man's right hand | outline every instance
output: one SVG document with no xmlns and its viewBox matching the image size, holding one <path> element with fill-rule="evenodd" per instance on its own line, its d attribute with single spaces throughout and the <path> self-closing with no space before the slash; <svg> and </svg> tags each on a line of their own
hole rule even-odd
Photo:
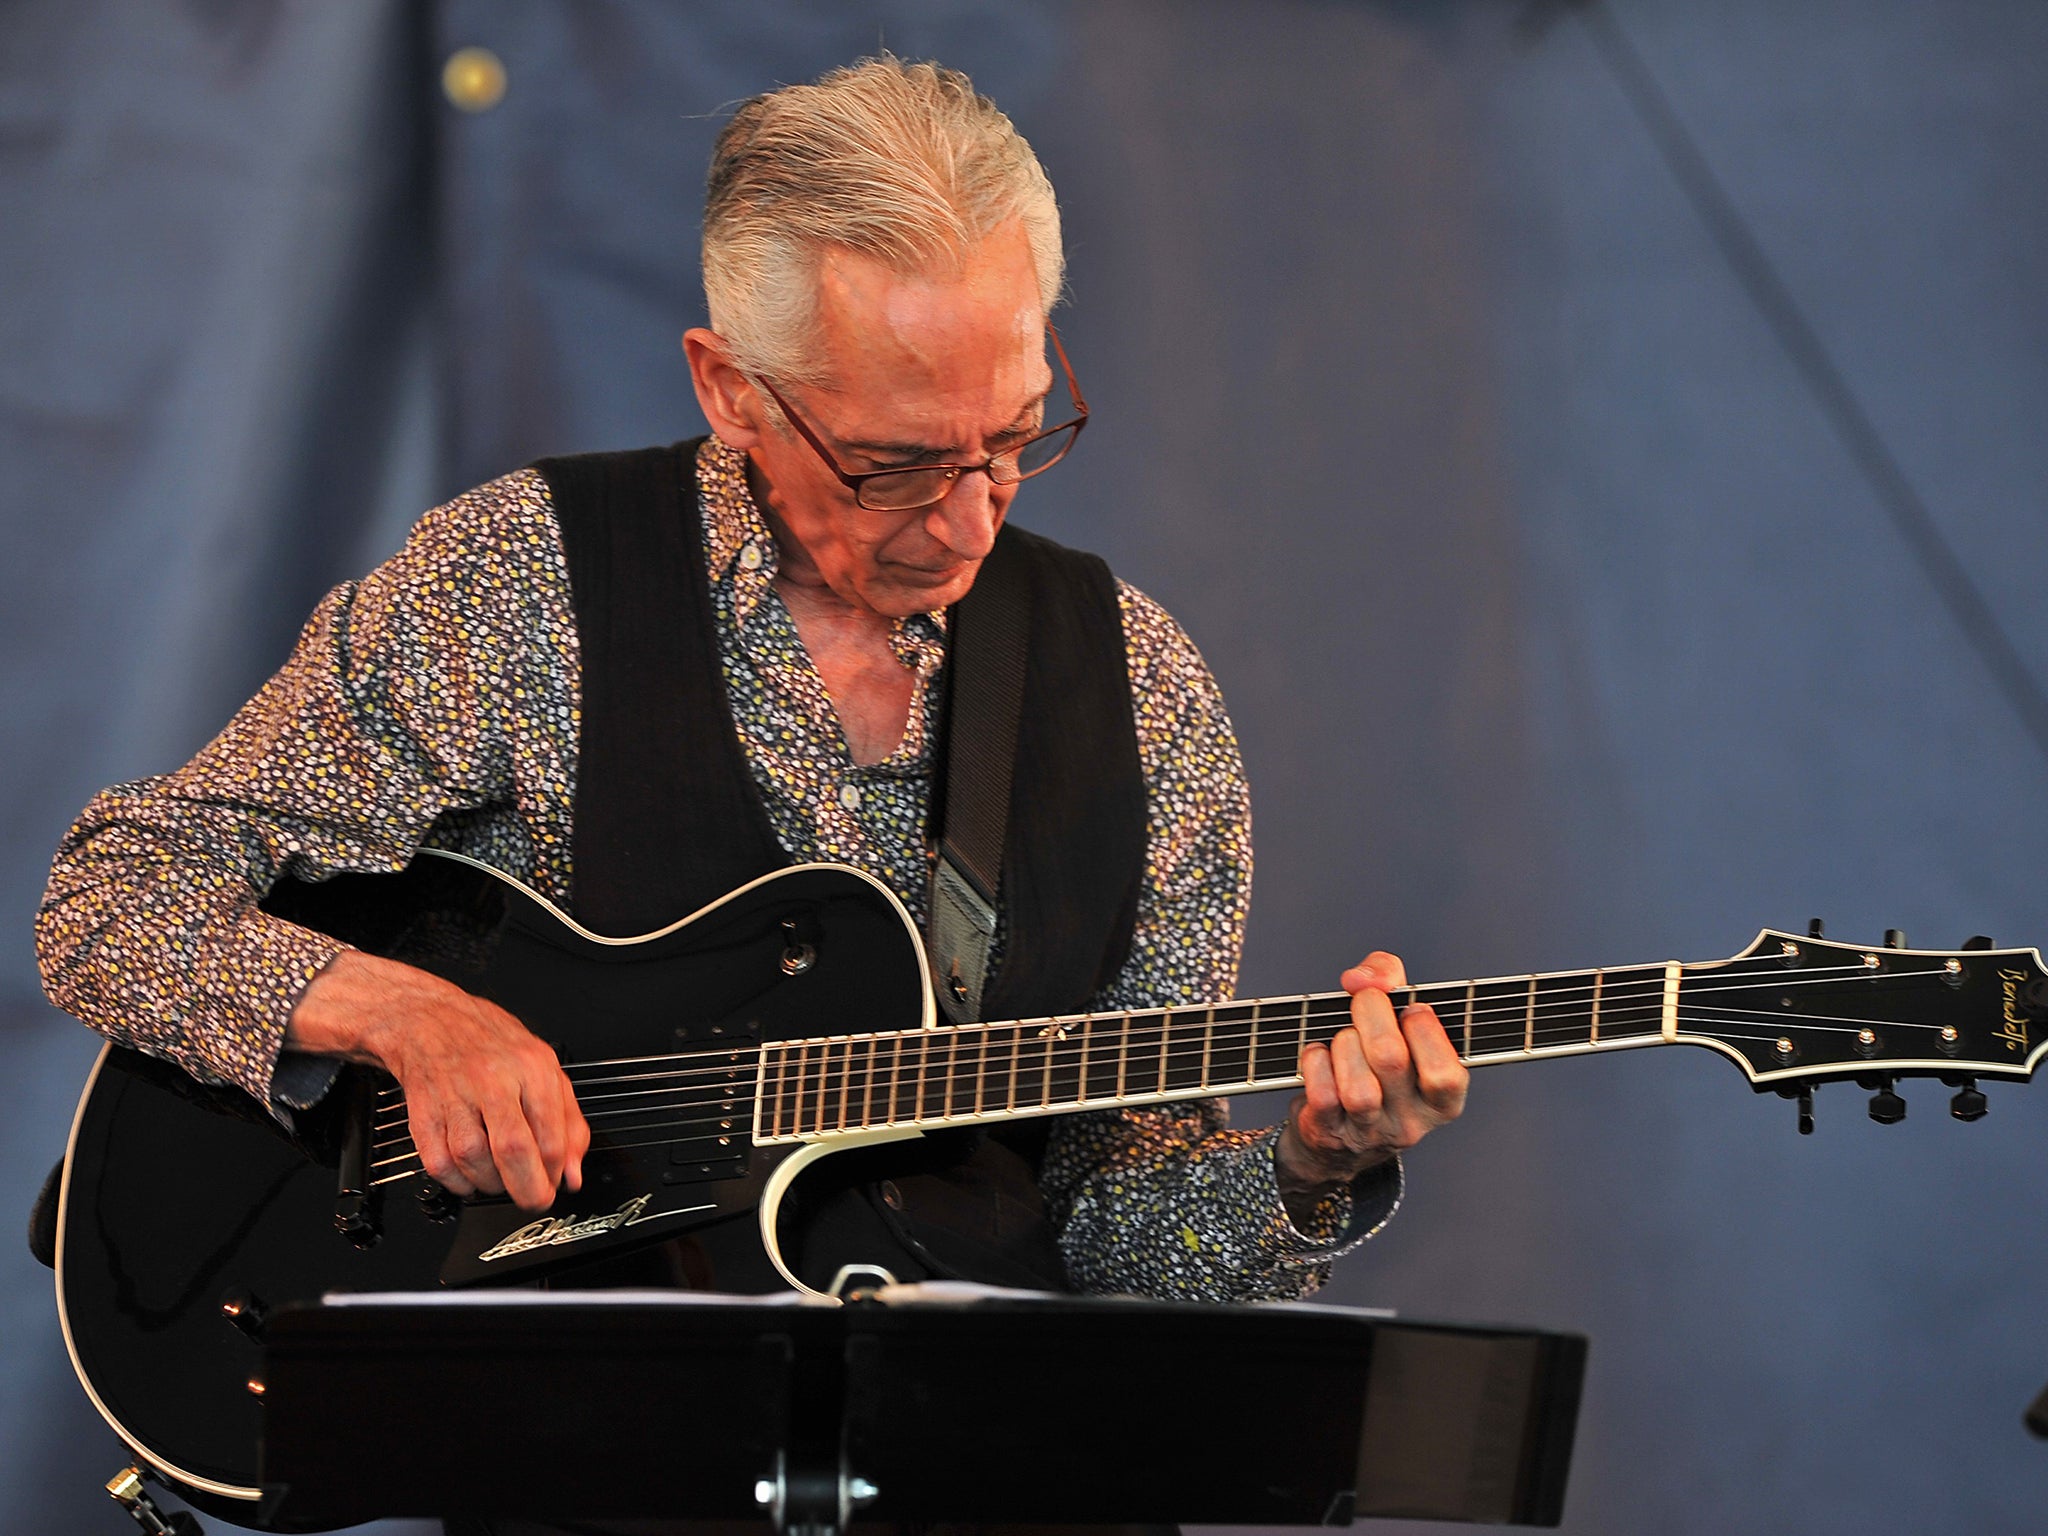
<svg viewBox="0 0 2048 1536">
<path fill-rule="evenodd" d="M 551 1205 L 558 1188 L 577 1191 L 591 1132 L 554 1052 L 507 1011 L 427 972 L 356 951 L 344 951 L 307 987 L 294 1010 L 284 1038 L 287 1048 L 381 1067 L 397 1079 L 405 1093 L 411 1134 L 426 1173 L 457 1195 L 507 1193 L 521 1208 L 535 1212 Z"/>
</svg>

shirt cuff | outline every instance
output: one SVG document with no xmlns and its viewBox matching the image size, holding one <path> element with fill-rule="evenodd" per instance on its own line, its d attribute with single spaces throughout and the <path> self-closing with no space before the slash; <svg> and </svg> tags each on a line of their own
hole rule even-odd
<svg viewBox="0 0 2048 1536">
<path fill-rule="evenodd" d="M 1282 1234 L 1283 1257 L 1295 1262 L 1326 1263 L 1378 1234 L 1398 1209 L 1405 1189 L 1405 1174 L 1399 1156 L 1366 1170 L 1319 1201 L 1303 1224 L 1293 1221 L 1278 1188 L 1277 1152 L 1280 1130 L 1277 1126 L 1269 1134 L 1267 1175 L 1272 1181 L 1272 1207 L 1278 1214 L 1275 1230 Z"/>
<path fill-rule="evenodd" d="M 348 946 L 334 938 L 253 909 L 237 922 L 231 942 L 221 945 L 212 964 L 201 962 L 193 1014 L 186 1027 L 197 1059 L 189 1064 L 202 1078 L 239 1087 L 287 1121 L 290 1108 L 310 1106 L 329 1085 L 340 1063 L 284 1049 L 284 1037 L 291 1016 L 306 988 Z"/>
<path fill-rule="evenodd" d="M 272 1109 L 307 1109 L 318 1103 L 333 1086 L 342 1064 L 339 1058 L 309 1054 L 288 1049 L 280 1051 L 270 1081 L 269 1098 Z"/>
</svg>

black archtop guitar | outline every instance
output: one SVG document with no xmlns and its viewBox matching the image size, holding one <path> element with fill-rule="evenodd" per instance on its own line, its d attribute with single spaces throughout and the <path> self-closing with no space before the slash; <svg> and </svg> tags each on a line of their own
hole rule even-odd
<svg viewBox="0 0 2048 1536">
<path fill-rule="evenodd" d="M 632 939 L 593 935 L 522 884 L 461 856 L 427 852 L 400 876 L 345 876 L 272 902 L 277 909 L 497 1000 L 557 1048 L 594 1133 L 582 1190 L 536 1218 L 502 1199 L 455 1201 L 422 1175 L 395 1083 L 354 1068 L 292 1135 L 243 1094 L 201 1087 L 179 1070 L 111 1045 L 98 1058 L 75 1116 L 62 1183 L 56 1288 L 67 1346 L 91 1400 L 138 1456 L 193 1502 L 247 1524 L 255 1518 L 262 1405 L 253 1389 L 266 1313 L 334 1291 L 427 1289 L 529 1279 L 577 1259 L 754 1213 L 769 1260 L 801 1289 L 777 1242 L 776 1211 L 799 1173 L 834 1152 L 956 1126 L 1291 1087 L 1303 1044 L 1328 1039 L 1349 1019 L 1343 992 L 1118 1013 L 959 1025 L 939 1022 L 917 929 L 896 897 L 865 874 L 839 865 L 795 866 L 751 883 L 668 928 Z M 1861 947 L 1769 930 L 1735 957 L 1409 987 L 1394 1000 L 1431 1002 L 1470 1066 L 1663 1045 L 1701 1045 L 1730 1057 L 1757 1089 L 1799 1098 L 1807 1130 L 1814 1084 L 1847 1079 L 1871 1089 L 1878 1119 L 1903 1115 L 1896 1079 L 1931 1076 L 1951 1086 L 1959 1119 L 1983 1114 L 1982 1079 L 2030 1077 L 2048 1040 L 2048 979 L 2035 949 Z"/>
</svg>

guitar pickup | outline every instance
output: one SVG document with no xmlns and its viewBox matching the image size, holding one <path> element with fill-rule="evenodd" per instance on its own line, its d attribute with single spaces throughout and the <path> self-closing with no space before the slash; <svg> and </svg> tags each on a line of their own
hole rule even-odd
<svg viewBox="0 0 2048 1536">
<path fill-rule="evenodd" d="M 671 1147 L 668 1167 L 663 1170 L 661 1177 L 664 1186 L 731 1179 L 745 1175 L 749 1159 L 743 1138 L 734 1138 L 733 1145 L 728 1147 L 695 1143 L 680 1143 Z"/>
</svg>

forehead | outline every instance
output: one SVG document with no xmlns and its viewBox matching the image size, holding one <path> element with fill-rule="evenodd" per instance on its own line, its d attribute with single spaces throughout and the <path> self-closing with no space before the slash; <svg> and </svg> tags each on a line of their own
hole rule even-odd
<svg viewBox="0 0 2048 1536">
<path fill-rule="evenodd" d="M 1045 390 L 1050 375 L 1044 356 L 1044 317 L 1029 247 L 1019 227 L 1000 228 L 952 269 L 934 273 L 902 272 L 869 257 L 841 249 L 828 251 L 820 261 L 816 314 L 818 342 L 827 383 L 821 389 L 862 414 L 885 411 L 892 416 L 974 417 L 978 423 L 991 410 L 1012 415 Z"/>
</svg>

